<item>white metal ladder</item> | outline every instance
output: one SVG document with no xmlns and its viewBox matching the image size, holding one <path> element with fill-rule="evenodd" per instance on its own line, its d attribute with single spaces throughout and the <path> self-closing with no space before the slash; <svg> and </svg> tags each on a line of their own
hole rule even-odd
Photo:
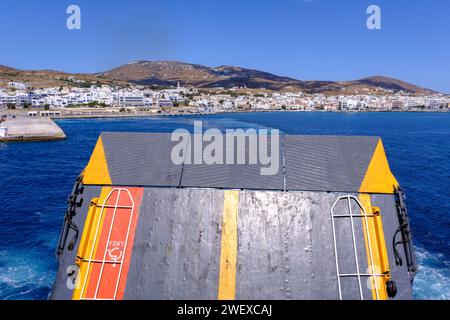
<svg viewBox="0 0 450 320">
<path fill-rule="evenodd" d="M 112 189 L 101 206 L 100 216 L 99 216 L 93 241 L 90 252 L 89 259 L 84 259 L 83 261 L 88 263 L 87 269 L 85 275 L 81 292 L 80 300 L 115 300 L 117 296 L 117 293 L 127 248 L 129 235 L 131 227 L 134 211 L 134 201 L 129 190 L 121 188 Z M 127 229 L 123 252 L 120 260 L 107 260 L 106 257 L 116 216 L 117 209 L 127 209 L 131 210 L 129 219 Z M 106 298 L 98 299 L 98 293 L 103 274 L 105 264 L 115 264 L 120 266 L 118 275 L 116 281 L 114 293 L 112 298 Z M 93 259 L 95 244 L 99 235 L 100 227 L 105 209 L 109 208 L 114 209 L 106 243 L 104 250 L 103 259 L 99 260 Z M 92 263 L 101 263 L 101 267 L 99 276 L 97 282 L 94 297 L 82 297 L 85 293 L 89 272 L 91 269 Z M 125 193 L 131 201 L 131 206 L 119 206 L 119 201 L 122 193 Z M 117 197 L 114 205 L 107 205 L 108 201 L 114 193 L 117 193 Z"/>
<path fill-rule="evenodd" d="M 378 277 L 384 277 L 386 274 L 376 273 L 373 258 L 369 228 L 368 223 L 368 218 L 373 218 L 375 214 L 368 214 L 358 198 L 352 195 L 348 195 L 337 198 L 330 211 L 331 215 L 332 226 L 335 258 L 337 274 L 339 297 L 341 301 L 342 299 L 341 278 L 356 277 L 358 280 L 359 292 L 361 300 L 364 300 L 361 278 L 372 277 L 373 283 L 377 284 L 376 279 Z M 343 218 L 349 218 L 351 223 L 353 248 L 355 259 L 356 273 L 340 273 L 339 268 L 335 224 L 335 219 L 340 219 Z M 354 223 L 354 218 L 364 218 L 370 260 L 369 273 L 361 273 L 360 271 L 358 255 L 356 244 L 356 239 Z M 340 201 L 347 201 L 348 209 L 348 214 L 334 214 L 334 210 Z M 357 202 L 356 203 L 363 213 L 361 214 L 353 214 L 351 201 Z M 376 299 L 379 300 L 379 294 L 377 288 L 375 288 L 376 295 Z"/>
</svg>

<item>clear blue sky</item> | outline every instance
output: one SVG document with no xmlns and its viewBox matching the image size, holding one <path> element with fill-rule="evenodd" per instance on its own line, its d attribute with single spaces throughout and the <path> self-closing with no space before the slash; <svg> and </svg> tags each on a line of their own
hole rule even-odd
<svg viewBox="0 0 450 320">
<path fill-rule="evenodd" d="M 26 69 L 54 69 L 71 72 L 93 72 L 104 71 L 132 60 L 176 60 L 215 66 L 227 64 L 257 69 L 305 80 L 351 80 L 373 75 L 384 75 L 397 78 L 450 94 L 450 1 L 446 0 L 211 0 L 56 0 L 52 1 L 2 0 L 0 4 L 0 64 Z M 78 4 L 82 11 L 82 30 L 70 31 L 66 28 L 66 7 L 71 4 Z M 382 30 L 371 31 L 366 28 L 366 10 L 369 4 L 378 4 L 382 11 Z"/>
</svg>

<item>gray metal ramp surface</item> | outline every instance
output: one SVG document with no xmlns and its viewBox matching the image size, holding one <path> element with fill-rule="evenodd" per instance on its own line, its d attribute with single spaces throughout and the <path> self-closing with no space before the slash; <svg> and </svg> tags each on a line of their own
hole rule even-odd
<svg viewBox="0 0 450 320">
<path fill-rule="evenodd" d="M 223 192 L 219 190 L 196 189 L 169 189 L 147 188 L 144 192 L 140 212 L 139 223 L 135 236 L 135 242 L 124 299 L 213 299 L 217 298 L 220 255 L 220 248 L 223 202 Z"/>
<path fill-rule="evenodd" d="M 284 144 L 286 164 L 286 189 L 291 190 L 357 192 L 360 187 L 379 139 L 378 137 L 314 136 L 296 136 L 286 135 Z"/>
<path fill-rule="evenodd" d="M 318 299 L 339 299 L 336 264 L 330 212 L 332 205 L 341 194 L 309 192 L 281 192 L 242 191 L 239 206 L 239 230 L 237 287 L 236 291 L 237 299 Z M 343 221 L 336 226 L 337 232 L 338 257 L 340 269 L 350 273 L 356 273 L 356 268 L 349 221 Z M 365 250 L 361 219 L 355 219 L 355 232 L 357 236 L 357 250 L 360 270 L 366 271 L 368 266 Z M 342 279 L 343 299 L 360 299 L 359 288 L 356 277 Z M 372 299 L 372 293 L 365 280 L 362 287 L 364 299 Z M 336 209 L 336 214 L 344 214 L 348 208 L 340 207 Z"/>
<path fill-rule="evenodd" d="M 372 299 L 373 294 L 368 278 L 363 276 L 359 287 L 357 275 L 367 273 L 369 265 L 362 222 L 362 218 L 354 218 L 355 249 L 353 243 L 350 219 L 335 219 L 336 243 L 333 238 L 331 209 L 339 198 L 350 195 L 346 193 L 312 192 L 292 192 L 244 190 L 239 192 L 239 199 L 237 211 L 237 232 L 236 299 L 339 299 L 337 260 L 340 274 L 352 275 L 340 279 L 342 299 L 363 299 Z M 123 299 L 216 299 L 218 295 L 224 208 L 224 190 L 204 188 L 150 188 L 144 188 Z M 393 252 L 389 244 L 398 226 L 393 195 L 377 195 L 372 197 L 372 204 L 379 207 L 383 218 L 383 225 L 392 279 L 396 281 L 398 289 L 397 299 L 412 299 L 412 294 L 409 276 L 405 266 L 396 266 Z M 68 286 L 68 267 L 75 265 L 76 254 L 79 244 L 79 240 L 73 251 L 64 250 L 51 299 L 71 299 L 73 292 Z M 87 200 L 77 211 L 74 221 L 80 228 L 81 234 L 89 204 L 88 199 L 98 197 L 101 187 L 87 185 L 82 196 Z M 349 209 L 345 202 L 337 203 L 333 215 L 346 215 Z M 359 208 L 354 202 L 350 207 L 354 213 L 359 213 Z M 404 259 L 404 251 L 400 248 L 399 253 Z"/>
<path fill-rule="evenodd" d="M 255 163 L 249 162 L 249 140 L 245 140 L 244 151 L 234 142 L 234 163 L 226 163 L 227 150 L 225 141 L 223 145 L 223 163 L 208 164 L 202 158 L 200 163 L 194 162 L 194 151 L 201 151 L 208 143 L 199 146 L 194 144 L 194 135 L 191 135 L 191 145 L 189 149 L 192 154 L 189 161 L 185 160 L 181 163 L 175 163 L 171 157 L 173 149 L 180 142 L 171 140 L 171 134 L 139 133 L 103 133 L 102 137 L 109 173 L 113 185 L 172 187 L 205 187 L 229 189 L 280 190 L 358 192 L 380 137 L 313 136 L 279 136 L 279 144 L 276 150 L 277 170 L 271 175 L 262 174 L 262 170 L 271 166 L 262 164 L 260 159 Z M 237 163 L 238 152 L 245 153 L 245 164 Z M 271 154 L 270 138 L 266 153 Z"/>
<path fill-rule="evenodd" d="M 222 152 L 224 163 L 220 164 L 208 164 L 206 163 L 196 164 L 192 161 L 188 164 L 184 165 L 181 183 L 181 187 L 203 187 L 233 189 L 253 189 L 284 190 L 283 157 L 281 135 L 278 146 L 274 145 L 275 151 L 272 164 L 265 165 L 260 163 L 257 158 L 262 150 L 260 145 L 254 150 L 256 154 L 250 155 L 250 139 L 246 138 L 241 146 L 234 138 L 233 147 L 230 157 L 233 161 L 227 164 L 227 157 L 228 157 L 226 144 L 224 141 Z M 264 169 L 270 167 L 270 165 L 276 166 L 272 175 L 266 175 L 262 174 Z M 191 159 L 194 159 L 194 153 L 202 152 L 200 147 L 197 145 L 192 147 L 192 155 Z M 268 138 L 268 144 L 265 152 L 271 156 L 271 140 Z M 243 163 L 239 161 L 238 154 L 243 154 Z M 255 134 L 252 139 L 259 139 Z"/>
<path fill-rule="evenodd" d="M 154 133 L 150 134 L 136 133 L 102 133 L 102 138 L 108 167 L 111 180 L 115 185 L 121 185 L 138 186 L 145 185 L 175 187 L 179 186 L 182 169 L 182 165 L 174 164 L 171 159 L 171 152 L 176 143 L 172 142 L 169 134 L 158 134 Z"/>
</svg>

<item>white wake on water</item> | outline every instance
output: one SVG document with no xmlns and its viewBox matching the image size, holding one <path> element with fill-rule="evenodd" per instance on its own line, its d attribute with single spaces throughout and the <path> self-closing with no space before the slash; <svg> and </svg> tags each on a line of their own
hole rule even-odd
<svg viewBox="0 0 450 320">
<path fill-rule="evenodd" d="M 444 256 L 441 254 L 433 254 L 420 247 L 416 247 L 416 253 L 419 266 L 419 269 L 414 281 L 413 293 L 415 299 L 436 300 L 450 300 L 450 262 L 444 260 Z"/>
</svg>

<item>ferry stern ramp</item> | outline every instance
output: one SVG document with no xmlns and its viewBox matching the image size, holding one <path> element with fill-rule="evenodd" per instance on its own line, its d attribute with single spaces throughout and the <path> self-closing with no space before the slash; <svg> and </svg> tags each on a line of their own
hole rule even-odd
<svg viewBox="0 0 450 320">
<path fill-rule="evenodd" d="M 381 139 L 377 137 L 337 136 L 306 136 L 282 135 L 279 147 L 281 166 L 276 175 L 264 176 L 260 174 L 261 165 L 193 164 L 171 162 L 171 153 L 175 144 L 169 134 L 143 133 L 102 133 L 87 165 L 77 181 L 69 198 L 57 253 L 59 267 L 51 295 L 55 300 L 186 299 L 192 300 L 275 299 L 385 300 L 390 299 L 412 299 L 412 283 L 416 270 L 416 263 L 407 213 L 401 188 L 390 169 Z"/>
</svg>

